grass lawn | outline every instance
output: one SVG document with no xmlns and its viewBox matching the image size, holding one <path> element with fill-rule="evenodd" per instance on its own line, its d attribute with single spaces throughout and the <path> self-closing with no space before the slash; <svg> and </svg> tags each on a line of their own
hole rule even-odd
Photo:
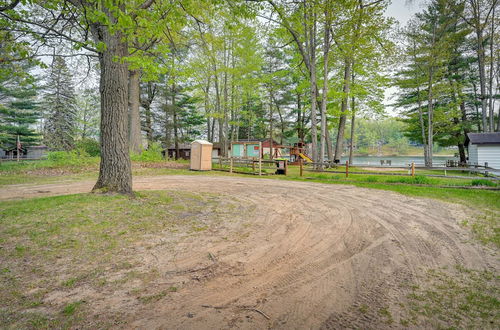
<svg viewBox="0 0 500 330">
<path fill-rule="evenodd" d="M 161 276 L 156 269 L 143 269 L 136 267 L 142 261 L 137 258 L 137 251 L 149 251 L 159 244 L 169 246 L 225 225 L 227 218 L 238 219 L 241 209 L 237 203 L 217 195 L 168 191 L 137 192 L 136 198 L 114 195 L 83 194 L 0 202 L 0 328 L 20 329 L 25 328 L 70 328 L 77 325 L 81 326 L 105 328 L 111 326 L 117 319 L 89 319 L 86 301 L 79 299 L 77 293 L 72 300 L 60 299 L 57 293 L 67 293 L 78 288 L 112 295 L 116 292 L 126 290 L 138 301 L 147 302 L 157 299 L 147 294 L 148 283 Z"/>
</svg>

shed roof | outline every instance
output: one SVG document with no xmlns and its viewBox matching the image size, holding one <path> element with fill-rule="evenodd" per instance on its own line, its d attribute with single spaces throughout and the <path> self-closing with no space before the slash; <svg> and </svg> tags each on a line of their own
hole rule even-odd
<svg viewBox="0 0 500 330">
<path fill-rule="evenodd" d="M 495 132 L 493 133 L 468 133 L 468 137 L 470 145 L 471 144 L 500 144 L 500 132 Z"/>
<path fill-rule="evenodd" d="M 194 141 L 190 144 L 197 143 L 205 145 L 212 145 L 212 143 L 205 140 L 196 140 Z"/>
</svg>

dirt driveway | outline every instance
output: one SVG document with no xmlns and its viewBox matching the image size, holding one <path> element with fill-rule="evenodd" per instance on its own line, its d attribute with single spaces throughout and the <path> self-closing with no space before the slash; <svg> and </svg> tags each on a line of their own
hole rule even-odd
<svg viewBox="0 0 500 330">
<path fill-rule="evenodd" d="M 389 324 L 379 311 L 385 310 L 397 321 L 410 283 L 425 285 L 417 275 L 426 269 L 459 264 L 469 268 L 496 268 L 493 258 L 471 240 L 469 234 L 458 224 L 466 215 L 455 206 L 427 199 L 410 198 L 394 193 L 349 186 L 236 177 L 180 176 L 135 177 L 134 190 L 179 190 L 225 194 L 255 208 L 248 216 L 249 228 L 248 236 L 236 243 L 223 240 L 225 232 L 207 233 L 213 236 L 210 245 L 195 241 L 176 247 L 176 252 L 155 250 L 156 258 L 144 258 L 144 263 L 154 264 L 165 277 L 163 281 L 184 283 L 180 291 L 144 308 L 129 305 L 124 328 L 166 329 L 259 328 L 303 329 L 308 328 L 388 328 L 401 326 L 396 322 Z M 21 185 L 2 187 L 0 199 L 6 199 L 85 192 L 91 189 L 93 182 L 73 182 L 37 186 Z M 104 308 L 109 305 L 105 301 L 99 304 Z"/>
</svg>

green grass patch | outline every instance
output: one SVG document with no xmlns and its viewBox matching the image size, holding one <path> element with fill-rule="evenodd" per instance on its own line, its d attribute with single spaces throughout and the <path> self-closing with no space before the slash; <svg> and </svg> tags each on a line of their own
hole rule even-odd
<svg viewBox="0 0 500 330">
<path fill-rule="evenodd" d="M 65 328 L 84 324 L 88 319 L 86 307 L 82 300 L 45 304 L 45 298 L 52 292 L 71 292 L 81 287 L 91 287 L 96 293 L 105 290 L 127 290 L 130 283 L 143 286 L 139 292 L 145 292 L 151 282 L 163 275 L 156 269 L 142 270 L 139 266 L 142 260 L 137 251 L 148 251 L 159 245 L 172 244 L 220 226 L 223 219 L 240 219 L 240 213 L 249 214 L 249 209 L 243 212 L 237 200 L 228 200 L 219 195 L 170 191 L 137 192 L 135 198 L 120 195 L 80 194 L 0 202 L 0 328 Z M 178 287 L 172 286 L 161 291 L 142 296 L 139 301 L 147 303 L 159 300 L 169 292 L 175 292 Z M 42 306 L 42 312 L 37 311 Z"/>
<path fill-rule="evenodd" d="M 431 269 L 421 278 L 426 287 L 413 287 L 407 298 L 406 311 L 407 316 L 402 318 L 403 323 L 439 329 L 463 329 L 467 328 L 482 329 L 498 328 L 500 320 L 500 277 L 488 271 L 468 269 L 458 265 L 453 269 Z"/>
<path fill-rule="evenodd" d="M 500 248 L 500 219 L 497 212 L 488 210 L 484 210 L 481 214 L 477 215 L 472 219 L 463 221 L 462 224 L 463 225 L 470 228 L 475 237 L 484 244 L 488 245 L 490 244 Z"/>
<path fill-rule="evenodd" d="M 484 179 L 473 179 L 471 183 L 472 186 L 481 186 L 496 187 L 497 185 L 497 183 L 496 182 Z"/>
<path fill-rule="evenodd" d="M 428 185 L 435 184 L 439 181 L 438 180 L 424 176 L 417 176 L 413 177 L 400 177 L 388 179 L 385 180 L 385 182 L 390 183 L 396 183 L 415 184 L 423 184 Z"/>
</svg>

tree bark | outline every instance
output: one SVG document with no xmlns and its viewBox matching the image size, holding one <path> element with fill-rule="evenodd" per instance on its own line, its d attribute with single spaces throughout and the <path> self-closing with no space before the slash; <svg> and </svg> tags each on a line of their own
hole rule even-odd
<svg viewBox="0 0 500 330">
<path fill-rule="evenodd" d="M 312 158 L 315 162 L 319 162 L 319 157 L 317 147 L 317 113 L 316 109 L 317 103 L 316 59 L 316 14 L 313 7 L 312 12 L 312 23 L 309 29 L 310 65 L 310 82 L 311 104 L 311 126 Z"/>
<path fill-rule="evenodd" d="M 476 36 L 476 52 L 478 60 L 479 75 L 480 81 L 480 97 L 482 113 L 482 131 L 485 132 L 488 130 L 487 113 L 486 86 L 485 59 L 485 50 L 483 36 L 484 31 L 482 26 L 480 5 L 479 1 L 470 1 L 472 12 L 473 13 L 474 29 Z"/>
<path fill-rule="evenodd" d="M 270 125 L 269 129 L 270 135 L 269 133 L 270 139 L 270 158 L 272 161 L 273 157 L 273 109 L 272 105 L 273 101 L 273 96 L 272 98 L 271 92 L 269 92 L 270 96 L 269 103 L 269 125 Z"/>
<path fill-rule="evenodd" d="M 433 110 L 434 112 L 433 105 L 433 70 L 432 65 L 429 72 L 428 89 L 428 124 L 427 128 L 428 132 L 427 131 L 428 153 L 428 163 L 425 165 L 428 167 L 432 167 L 433 157 Z"/>
<path fill-rule="evenodd" d="M 323 57 L 323 88 L 322 92 L 321 113 L 320 145 L 320 161 L 322 164 L 325 153 L 326 142 L 327 128 L 327 121 L 326 117 L 327 107 L 328 77 L 328 58 L 330 47 L 330 26 L 329 13 L 325 9 L 324 39 Z"/>
<path fill-rule="evenodd" d="M 349 59 L 345 61 L 344 73 L 343 96 L 341 106 L 341 114 L 339 119 L 339 123 L 337 135 L 337 141 L 335 149 L 334 162 L 339 164 L 343 148 L 343 143 L 347 112 L 348 103 L 348 99 L 350 91 L 351 67 L 351 63 Z"/>
<path fill-rule="evenodd" d="M 354 95 L 351 99 L 351 113 L 352 111 L 351 120 L 351 130 L 350 139 L 349 158 L 349 165 L 353 165 L 353 152 L 355 133 L 355 98 Z"/>
<path fill-rule="evenodd" d="M 146 133 L 148 144 L 148 148 L 153 141 L 152 113 L 151 106 L 153 102 L 156 95 L 156 85 L 149 81 L 146 85 L 146 97 L 143 99 L 141 99 L 141 104 L 144 109 L 144 125 L 143 129 Z"/>
<path fill-rule="evenodd" d="M 93 28 L 94 39 L 106 43 L 106 49 L 99 53 L 99 60 L 101 69 L 100 80 L 101 110 L 101 121 L 100 125 L 101 139 L 101 155 L 99 177 L 92 191 L 113 192 L 128 194 L 132 194 L 132 179 L 131 164 L 129 152 L 128 123 L 128 68 L 127 63 L 117 60 L 128 56 L 128 46 L 120 32 L 110 33 L 106 27 L 101 26 Z M 111 17 L 111 13 L 106 13 Z"/>
<path fill-rule="evenodd" d="M 178 126 L 178 118 L 176 102 L 176 89 L 175 82 L 172 83 L 171 96 L 171 104 L 173 117 L 174 135 L 175 156 L 176 161 L 179 157 L 180 148 L 179 150 Z"/>
<path fill-rule="evenodd" d="M 139 110 L 140 106 L 140 74 L 139 70 L 130 70 L 129 73 L 128 95 L 129 99 L 128 103 L 129 107 L 129 131 L 130 151 L 134 153 L 142 153 L 142 138 L 141 129 L 140 114 Z"/>
<path fill-rule="evenodd" d="M 494 111 L 493 80 L 494 62 L 495 56 L 494 50 L 495 32 L 495 9 L 496 5 L 494 5 L 492 9 L 491 25 L 490 38 L 489 43 L 490 41 L 490 56 L 489 79 L 489 129 L 490 133 L 495 131 L 494 115 Z"/>
</svg>

